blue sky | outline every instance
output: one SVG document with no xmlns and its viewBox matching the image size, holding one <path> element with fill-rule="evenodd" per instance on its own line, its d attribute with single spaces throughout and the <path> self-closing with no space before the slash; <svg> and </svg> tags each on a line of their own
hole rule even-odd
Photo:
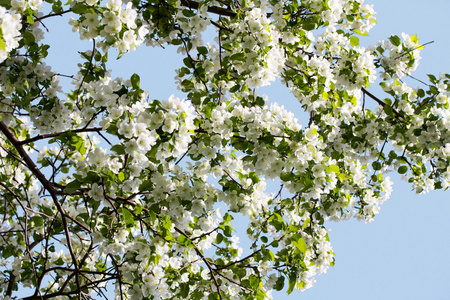
<svg viewBox="0 0 450 300">
<path fill-rule="evenodd" d="M 355 220 L 329 224 L 332 229 L 330 236 L 336 257 L 336 266 L 317 278 L 315 287 L 304 292 L 294 292 L 288 296 L 283 293 L 274 293 L 274 299 L 280 300 L 300 299 L 304 300 L 327 299 L 365 300 L 380 299 L 400 299 L 417 300 L 421 299 L 444 300 L 450 299 L 450 258 L 449 254 L 450 242 L 450 192 L 433 192 L 423 195 L 417 195 L 412 192 L 410 186 L 394 175 L 394 191 L 390 200 L 384 203 L 380 213 L 372 223 L 366 224 Z M 425 3 L 423 0 L 366 0 L 366 3 L 373 3 L 376 11 L 378 23 L 367 38 L 360 37 L 361 45 L 367 45 L 381 39 L 386 39 L 392 34 L 399 35 L 403 32 L 417 34 L 422 43 L 435 41 L 423 50 L 421 64 L 414 76 L 425 81 L 428 73 L 450 72 L 450 30 L 447 23 L 450 1 L 446 0 L 430 0 Z M 141 86 L 149 90 L 151 98 L 167 99 L 172 93 L 181 95 L 174 85 L 174 71 L 182 62 L 171 49 L 149 50 L 142 47 L 135 53 L 125 56 L 116 63 L 108 64 L 114 71 L 114 76 L 128 77 L 135 72 L 141 75 Z M 77 66 L 71 62 L 79 59 L 76 50 L 86 50 L 91 48 L 90 42 L 76 43 L 55 43 L 50 50 L 52 65 L 58 64 L 57 71 L 72 75 Z M 296 112 L 299 107 L 282 86 L 275 86 L 265 90 L 274 101 L 280 100 L 286 107 Z M 49 38 L 55 40 L 67 34 L 67 27 L 62 32 L 58 25 L 61 19 L 56 18 L 54 23 L 49 21 L 46 25 L 50 28 Z M 385 97 L 379 89 L 374 88 L 370 91 Z M 408 81 L 413 86 L 420 85 L 420 82 Z"/>
</svg>

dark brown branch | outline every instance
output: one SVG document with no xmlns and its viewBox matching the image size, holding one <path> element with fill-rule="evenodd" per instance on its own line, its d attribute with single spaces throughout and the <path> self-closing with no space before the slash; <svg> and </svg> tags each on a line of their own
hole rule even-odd
<svg viewBox="0 0 450 300">
<path fill-rule="evenodd" d="M 74 294 L 78 294 L 83 293 L 82 290 L 90 288 L 97 286 L 103 282 L 109 281 L 116 278 L 115 276 L 111 276 L 94 281 L 92 281 L 88 283 L 81 286 L 75 290 L 65 292 L 63 291 L 59 291 L 54 293 L 38 296 L 40 295 L 34 295 L 22 298 L 20 299 L 23 300 L 41 300 L 54 298 L 58 296 L 73 296 Z"/>
<path fill-rule="evenodd" d="M 95 49 L 96 45 L 95 42 L 95 38 L 93 41 L 93 47 L 91 55 L 89 62 L 88 68 L 87 68 L 85 73 L 82 79 L 76 94 L 77 100 L 78 100 L 79 95 L 84 83 L 86 78 L 92 67 L 93 63 L 92 63 L 95 53 Z M 77 103 L 77 107 L 80 108 L 78 102 Z"/>
<path fill-rule="evenodd" d="M 215 26 L 221 30 L 225 30 L 229 32 L 233 33 L 234 31 L 226 27 L 221 26 L 220 24 L 216 22 L 211 20 L 210 22 Z M 220 39 L 220 36 L 219 37 Z"/>
<path fill-rule="evenodd" d="M 235 17 L 237 14 L 231 10 L 220 7 L 214 6 L 209 6 L 207 10 L 209 12 L 220 15 L 232 17 Z M 195 1 L 189 0 L 181 0 L 181 5 L 191 8 L 196 9 L 198 9 L 199 5 L 199 3 Z"/>
<path fill-rule="evenodd" d="M 41 182 L 45 189 L 47 189 L 51 194 L 54 193 L 56 198 L 55 190 L 51 183 L 46 178 L 37 167 L 22 146 L 22 145 L 8 128 L 5 123 L 0 121 L 0 130 L 6 137 L 9 141 L 15 148 L 19 154 L 22 159 L 24 163 L 28 168 L 37 178 Z"/>
<path fill-rule="evenodd" d="M 227 264 L 227 265 L 220 266 L 216 269 L 221 270 L 226 269 L 234 265 L 239 264 L 252 257 L 263 250 L 263 248 L 261 248 L 257 250 L 243 258 L 242 259 L 233 261 Z M 270 246 L 276 241 L 280 241 L 286 236 L 284 235 L 278 239 L 273 241 L 269 244 L 264 247 L 266 248 Z"/>
<path fill-rule="evenodd" d="M 99 271 L 81 270 L 78 271 L 81 273 L 90 274 L 101 275 L 110 276 L 114 276 L 117 274 L 113 273 L 110 273 L 106 271 L 103 272 Z M 54 271 L 58 271 L 59 270 L 69 272 L 75 272 L 76 270 L 71 268 L 65 267 L 51 267 L 53 268 L 46 269 L 44 274 L 47 273 Z"/>
<path fill-rule="evenodd" d="M 8 284 L 6 292 L 6 296 L 10 297 L 12 294 L 13 289 L 16 277 L 11 271 L 10 276 L 10 277 L 8 281 Z"/>
<path fill-rule="evenodd" d="M 220 300 L 224 299 L 222 297 L 220 286 L 214 274 L 214 271 L 218 273 L 219 275 L 219 272 L 211 266 L 211 262 L 206 258 L 205 258 L 203 254 L 194 243 L 192 239 L 182 230 L 179 228 L 175 226 L 174 229 L 180 234 L 184 236 L 191 241 L 191 242 L 194 247 L 194 249 L 199 256 L 200 256 L 207 266 L 210 272 L 210 275 L 214 282 L 214 284 L 217 290 L 219 298 Z"/>
<path fill-rule="evenodd" d="M 56 137 L 62 134 L 68 133 L 72 133 L 91 132 L 99 132 L 104 129 L 100 127 L 95 127 L 91 128 L 87 128 L 72 130 L 65 131 L 63 132 L 48 134 L 38 135 L 32 138 L 25 140 L 19 141 L 17 142 L 21 145 L 27 144 L 43 139 Z"/>
<path fill-rule="evenodd" d="M 35 18 L 34 21 L 36 22 L 40 22 L 40 21 L 50 17 L 57 16 L 62 16 L 64 14 L 69 13 L 72 11 L 70 10 L 65 10 L 67 11 L 63 11 L 59 13 L 56 13 L 43 16 L 39 18 Z"/>
<path fill-rule="evenodd" d="M 383 107 L 385 107 L 387 104 L 381 100 L 380 99 L 369 92 L 364 88 L 361 88 L 361 89 L 365 95 L 366 94 L 371 98 L 377 102 L 377 103 Z M 404 116 L 398 112 L 395 108 L 392 107 L 392 110 L 396 116 L 402 119 L 404 119 Z"/>
<path fill-rule="evenodd" d="M 61 219 L 64 229 L 70 254 L 75 268 L 79 271 L 77 260 L 72 246 L 68 225 L 66 218 L 66 214 L 62 206 L 59 202 L 57 197 L 57 193 L 55 189 L 51 183 L 37 167 L 14 135 L 9 129 L 4 122 L 0 122 L 0 130 L 6 137 L 9 141 L 15 148 L 23 160 L 30 171 L 34 174 L 44 187 L 50 194 L 55 205 L 58 211 L 61 215 Z M 78 272 L 76 272 L 76 281 L 78 289 L 81 291 L 80 286 Z"/>
</svg>

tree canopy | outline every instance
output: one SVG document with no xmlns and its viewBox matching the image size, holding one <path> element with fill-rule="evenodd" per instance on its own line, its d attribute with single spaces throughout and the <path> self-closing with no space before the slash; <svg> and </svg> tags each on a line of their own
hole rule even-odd
<svg viewBox="0 0 450 300">
<path fill-rule="evenodd" d="M 116 299 L 271 299 L 272 290 L 312 288 L 316 276 L 335 264 L 326 222 L 356 218 L 370 223 L 392 191 L 392 183 L 387 173 L 393 171 L 403 175 L 418 193 L 450 187 L 450 112 L 448 99 L 450 75 L 429 76 L 430 83 L 414 89 L 401 80 L 417 68 L 422 47 L 416 36 L 393 36 L 372 46 L 362 47 L 365 34 L 376 24 L 373 7 L 362 0 L 245 1 L 141 0 L 78 1 L 0 0 L 0 215 L 0 299 L 106 299 L 114 289 Z M 128 78 L 113 78 L 107 65 L 114 48 L 119 58 L 140 47 L 174 48 L 185 57 L 174 79 L 186 98 L 153 99 L 142 87 L 138 73 Z M 45 62 L 49 49 L 45 24 L 53 17 L 69 23 L 81 40 L 89 40 L 93 46 L 80 54 L 83 60 L 76 74 L 63 74 Z M 259 88 L 279 80 L 286 86 L 300 103 L 307 120 L 299 121 L 293 112 L 258 93 Z M 387 98 L 381 98 L 369 91 L 378 76 Z M 59 83 L 62 78 L 72 80 L 69 88 Z"/>
</svg>

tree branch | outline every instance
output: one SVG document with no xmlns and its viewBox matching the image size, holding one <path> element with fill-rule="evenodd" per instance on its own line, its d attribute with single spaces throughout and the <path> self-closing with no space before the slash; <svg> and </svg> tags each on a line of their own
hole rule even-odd
<svg viewBox="0 0 450 300">
<path fill-rule="evenodd" d="M 367 95 L 374 100 L 380 105 L 383 107 L 385 107 L 387 104 L 381 100 L 380 99 L 369 92 L 364 88 L 361 88 L 362 92 Z M 392 107 L 392 110 L 396 116 L 402 119 L 404 119 L 404 116 L 398 112 L 395 108 Z"/>
<path fill-rule="evenodd" d="M 68 133 L 72 133 L 91 132 L 99 132 L 103 130 L 103 128 L 99 127 L 94 127 L 92 128 L 85 128 L 73 130 L 70 130 L 62 132 L 49 134 L 38 135 L 32 138 L 25 140 L 19 141 L 17 142 L 21 145 L 27 144 L 43 139 L 56 137 L 62 134 Z"/>
<path fill-rule="evenodd" d="M 0 121 L 0 130 L 6 137 L 9 141 L 15 148 L 23 160 L 30 171 L 34 174 L 44 187 L 50 194 L 55 205 L 58 211 L 61 215 L 61 221 L 62 221 L 69 250 L 75 269 L 79 271 L 77 260 L 72 246 L 66 215 L 63 208 L 59 202 L 57 196 L 57 192 L 51 183 L 37 167 L 33 161 L 14 135 L 9 129 L 4 122 Z M 80 286 L 78 272 L 76 272 L 76 281 L 78 289 L 81 291 Z"/>
<path fill-rule="evenodd" d="M 234 17 L 238 14 L 230 10 L 216 6 L 208 6 L 208 7 L 207 11 L 215 14 L 227 16 L 232 17 Z M 189 0 L 181 0 L 181 5 L 191 8 L 196 9 L 198 9 L 199 5 L 199 3 L 195 1 Z"/>
</svg>

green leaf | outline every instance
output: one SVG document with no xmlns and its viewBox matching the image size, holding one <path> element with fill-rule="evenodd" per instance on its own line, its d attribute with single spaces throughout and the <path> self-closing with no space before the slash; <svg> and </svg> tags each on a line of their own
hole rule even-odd
<svg viewBox="0 0 450 300">
<path fill-rule="evenodd" d="M 111 147 L 111 151 L 112 151 L 120 155 L 125 154 L 126 154 L 125 150 L 125 146 L 121 145 L 113 145 L 115 146 Z"/>
<path fill-rule="evenodd" d="M 359 30 L 355 30 L 354 32 L 362 36 L 368 36 L 368 33 L 367 32 L 363 32 Z"/>
<path fill-rule="evenodd" d="M 134 208 L 134 210 L 135 214 L 140 215 L 143 210 L 143 208 L 141 204 L 137 204 Z"/>
<path fill-rule="evenodd" d="M 193 11 L 186 9 L 185 8 L 182 12 L 185 17 L 193 17 L 195 14 Z"/>
<path fill-rule="evenodd" d="M 208 53 L 208 49 L 206 47 L 202 46 L 198 47 L 197 46 L 197 51 L 201 54 L 206 55 Z"/>
<path fill-rule="evenodd" d="M 382 167 L 381 163 L 377 161 L 376 161 L 372 163 L 372 166 L 375 171 L 376 169 L 376 171 L 381 169 Z"/>
<path fill-rule="evenodd" d="M 25 44 L 28 45 L 33 45 L 31 44 L 35 43 L 35 38 L 33 34 L 31 32 L 27 31 L 23 34 L 23 39 Z"/>
<path fill-rule="evenodd" d="M 222 234 L 220 233 L 218 233 L 216 237 L 215 242 L 216 244 L 220 244 L 223 240 L 224 238 Z"/>
<path fill-rule="evenodd" d="M 29 91 L 30 89 L 30 88 L 29 84 L 27 80 L 23 80 L 22 85 L 24 89 L 24 90 Z"/>
<path fill-rule="evenodd" d="M 417 95 L 421 98 L 423 98 L 425 95 L 425 93 L 423 89 L 420 89 L 417 91 Z"/>
<path fill-rule="evenodd" d="M 231 214 L 226 213 L 223 218 L 223 222 L 225 223 L 229 223 L 230 221 L 234 219 L 233 216 L 229 215 Z"/>
<path fill-rule="evenodd" d="M 134 73 L 131 77 L 131 83 L 133 88 L 137 90 L 141 88 L 139 86 L 140 82 L 140 78 L 138 74 Z"/>
<path fill-rule="evenodd" d="M 52 6 L 52 8 L 53 12 L 57 13 L 61 13 L 63 10 L 61 1 L 55 1 Z"/>
<path fill-rule="evenodd" d="M 235 61 L 241 61 L 245 62 L 245 54 L 243 53 L 238 53 L 231 55 L 230 60 Z"/>
<path fill-rule="evenodd" d="M 0 36 L 0 50 L 6 51 L 6 46 L 4 40 L 3 42 L 3 38 L 1 34 Z"/>
<path fill-rule="evenodd" d="M 219 300 L 220 298 L 217 293 L 209 293 L 208 298 L 208 300 Z"/>
<path fill-rule="evenodd" d="M 35 24 L 34 23 L 34 19 L 32 15 L 27 15 L 27 22 L 31 25 Z"/>
<path fill-rule="evenodd" d="M 351 36 L 349 40 L 350 40 L 350 45 L 354 47 L 359 46 L 359 38 L 355 36 Z"/>
<path fill-rule="evenodd" d="M 32 222 L 33 220 L 34 226 L 42 226 L 44 223 L 44 221 L 42 217 L 38 216 L 34 216 L 32 217 L 31 218 Z"/>
<path fill-rule="evenodd" d="M 151 222 L 154 223 L 156 221 L 157 217 L 156 213 L 152 210 L 149 210 L 149 214 L 151 219 Z"/>
<path fill-rule="evenodd" d="M 261 300 L 268 299 L 265 297 L 267 297 L 266 293 L 261 289 L 260 288 L 257 292 L 256 297 L 257 300 Z"/>
<path fill-rule="evenodd" d="M 278 291 L 280 291 L 284 288 L 284 284 L 285 278 L 284 276 L 279 276 L 281 277 L 278 277 L 274 286 L 274 289 Z"/>
<path fill-rule="evenodd" d="M 236 93 L 234 92 L 240 91 L 238 90 L 242 87 L 241 86 L 237 84 L 231 88 L 230 91 L 232 93 Z"/>
<path fill-rule="evenodd" d="M 378 181 L 381 182 L 383 181 L 383 174 L 382 173 L 378 173 L 377 176 Z"/>
<path fill-rule="evenodd" d="M 140 186 L 139 185 L 139 190 L 142 191 L 149 191 L 153 190 L 153 184 L 151 180 L 144 180 Z"/>
<path fill-rule="evenodd" d="M 187 57 L 183 59 L 183 61 L 186 66 L 186 67 L 191 68 L 193 68 L 193 65 L 191 59 L 188 57 Z"/>
<path fill-rule="evenodd" d="M 387 115 L 392 116 L 393 114 L 393 110 L 391 106 L 389 105 L 385 105 L 383 108 L 384 111 Z"/>
<path fill-rule="evenodd" d="M 292 272 L 292 273 L 289 274 L 289 286 L 287 292 L 287 294 L 291 294 L 294 289 L 296 284 L 297 276 L 296 274 Z"/>
<path fill-rule="evenodd" d="M 73 13 L 78 14 L 82 14 L 86 12 L 87 11 L 87 7 L 84 3 L 78 2 L 71 8 L 71 9 Z"/>
<path fill-rule="evenodd" d="M 81 187 L 81 183 L 77 180 L 75 180 L 73 181 L 68 183 L 65 188 L 65 192 L 71 194 L 75 192 Z"/>
<path fill-rule="evenodd" d="M 404 174 L 408 171 L 408 167 L 406 166 L 400 166 L 398 169 L 398 173 L 400 174 Z"/>
<path fill-rule="evenodd" d="M 54 263 L 58 266 L 64 265 L 65 263 L 62 257 L 59 257 Z"/>
<path fill-rule="evenodd" d="M 316 29 L 317 24 L 313 21 L 310 20 L 312 19 L 306 19 L 302 24 L 302 26 L 304 30 L 309 31 Z"/>
<path fill-rule="evenodd" d="M 339 167 L 336 165 L 333 164 L 329 166 L 329 170 L 332 172 L 336 173 L 340 173 L 340 171 Z"/>
<path fill-rule="evenodd" d="M 295 241 L 295 240 L 292 242 L 295 247 L 300 251 L 303 253 L 307 252 L 306 251 L 306 242 L 301 238 L 299 239 Z"/>
<path fill-rule="evenodd" d="M 180 296 L 184 298 L 187 298 L 189 294 L 189 285 L 186 283 L 182 283 L 180 286 Z"/>
<path fill-rule="evenodd" d="M 97 173 L 93 171 L 89 171 L 84 179 L 87 183 L 95 183 L 99 182 L 100 178 L 98 174 Z"/>
<path fill-rule="evenodd" d="M 11 0 L 0 0 L 0 6 L 7 8 L 5 9 L 10 9 L 11 7 Z"/>
<path fill-rule="evenodd" d="M 293 180 L 295 178 L 294 174 L 293 174 L 290 172 L 282 172 L 280 176 L 280 179 L 283 181 L 287 182 Z"/>
<path fill-rule="evenodd" d="M 248 175 L 248 177 L 252 180 L 253 184 L 255 184 L 259 182 L 260 182 L 260 178 L 258 176 L 255 172 L 250 172 Z"/>
<path fill-rule="evenodd" d="M 227 225 L 225 225 L 223 231 L 225 235 L 225 236 L 230 237 L 232 236 L 232 232 L 233 228 L 231 226 Z"/>
<path fill-rule="evenodd" d="M 135 222 L 134 216 L 133 215 L 127 208 L 123 207 L 121 207 L 122 214 L 122 221 L 124 222 L 128 225 L 133 225 Z"/>
<path fill-rule="evenodd" d="M 165 229 L 170 231 L 172 224 L 169 216 L 167 214 L 165 217 L 164 215 L 163 226 Z"/>
<path fill-rule="evenodd" d="M 397 47 L 401 45 L 401 40 L 398 36 L 394 35 L 391 35 L 393 36 L 389 37 L 390 42 L 395 46 L 397 46 Z"/>
</svg>

